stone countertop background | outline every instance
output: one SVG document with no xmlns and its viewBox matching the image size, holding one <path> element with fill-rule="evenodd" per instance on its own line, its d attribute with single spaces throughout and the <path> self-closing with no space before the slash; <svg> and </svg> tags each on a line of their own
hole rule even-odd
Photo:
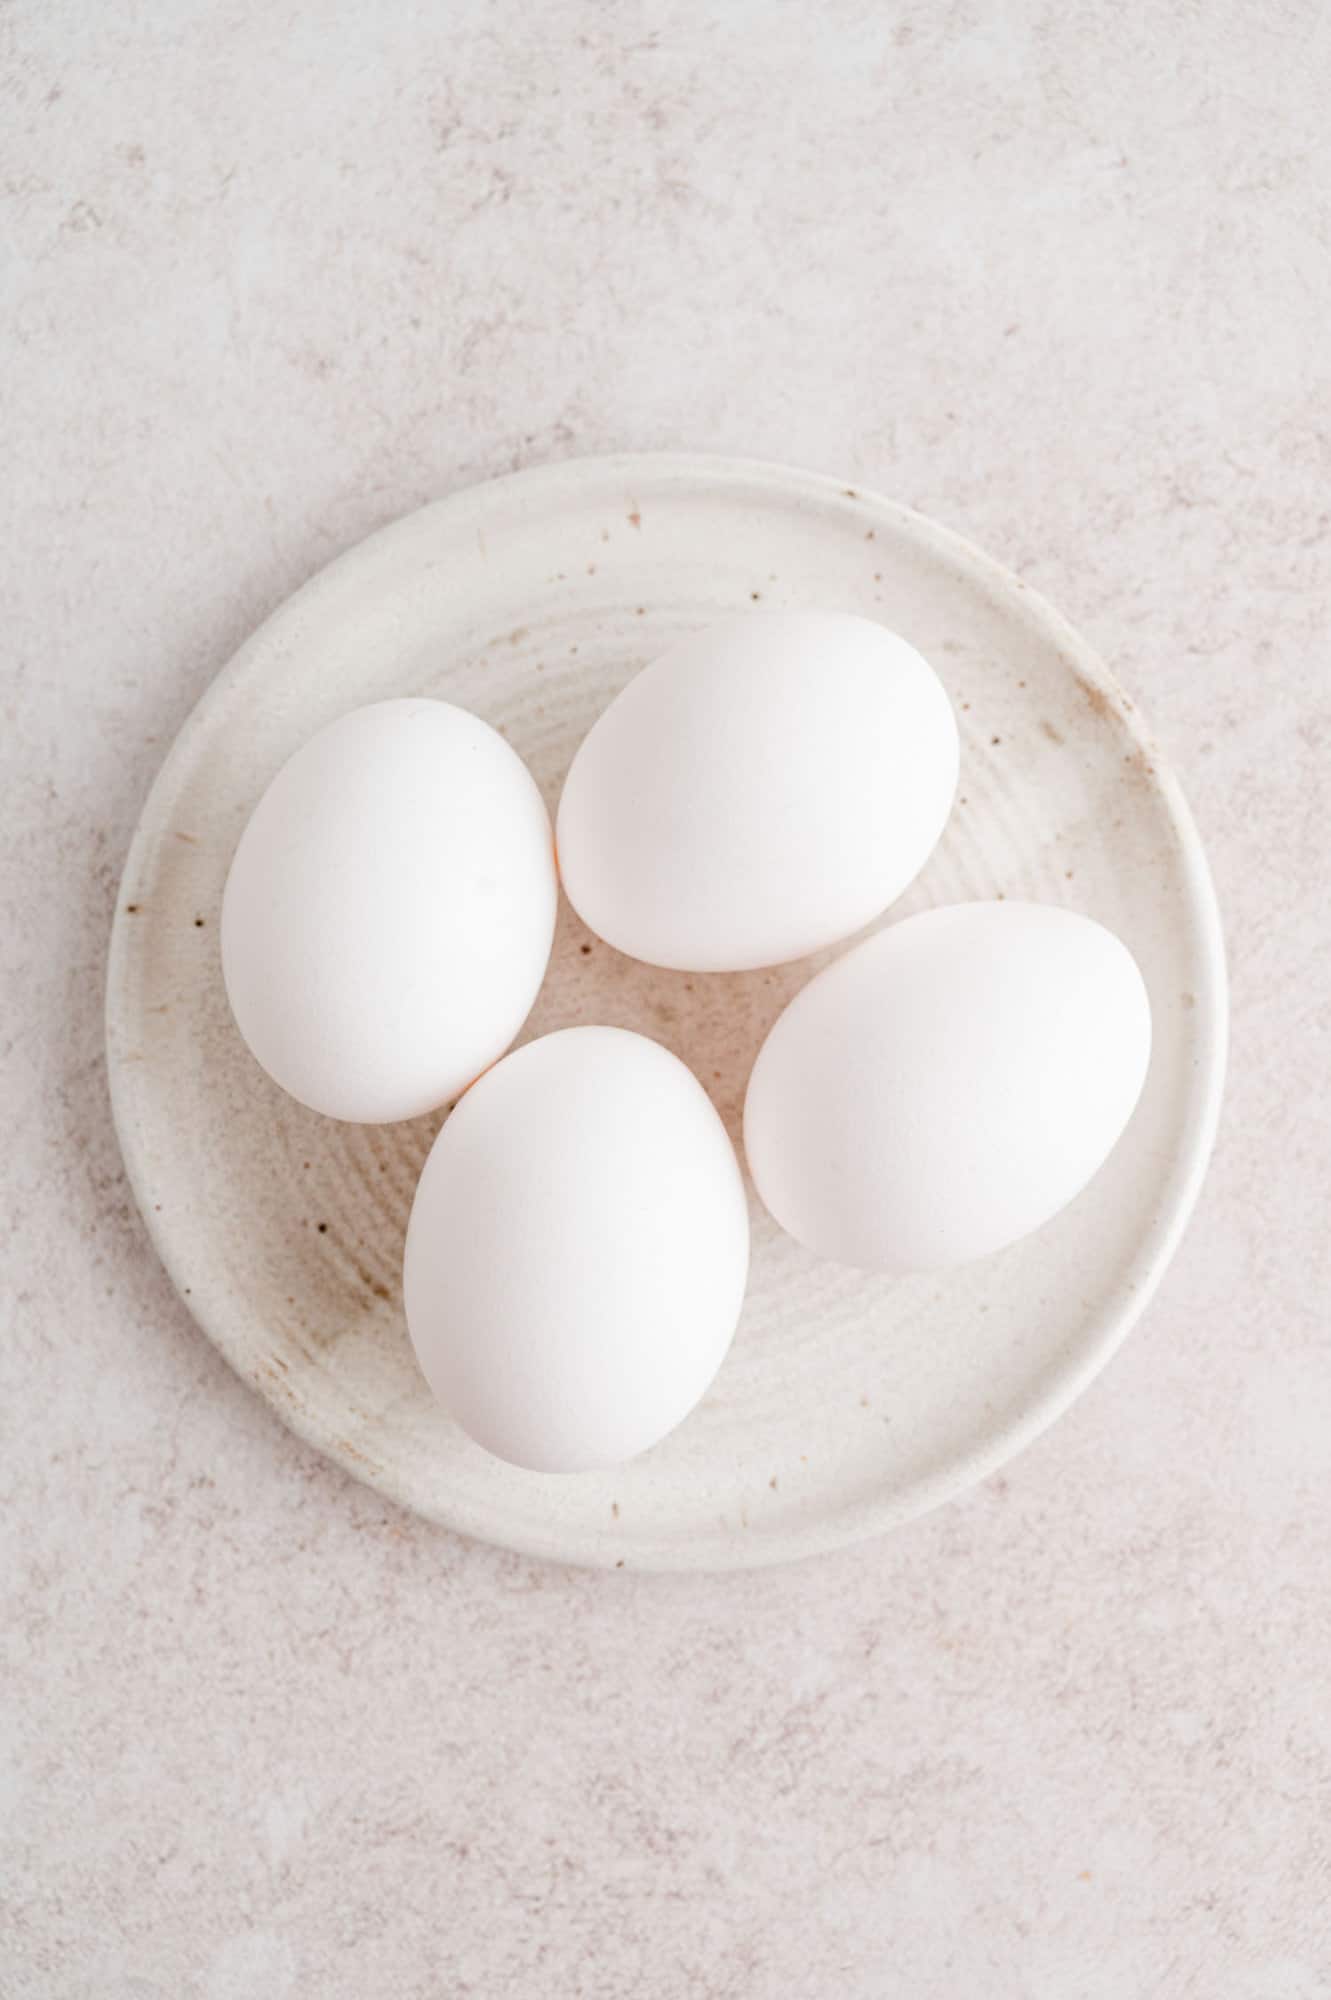
<svg viewBox="0 0 1331 2000">
<path fill-rule="evenodd" d="M 3 369 L 5 1178 L 0 1731 L 0 1993 L 24 2000 L 364 2000 L 364 1996 L 726 1996 L 726 2000 L 1176 1997 L 1307 2000 L 1331 1994 L 1331 1389 L 1328 1195 L 1331 990 L 1331 14 L 1318 0 L 896 4 L 875 0 L 571 0 L 399 5 L 15 0 L 0 16 Z M 662 1579 L 571 1572 L 457 1540 L 353 1485 L 282 1429 L 193 1330 L 134 1215 L 108 1116 L 100 1039 L 105 943 L 128 834 L 171 735 L 246 632 L 328 557 L 419 502 L 506 469 L 577 453 L 690 445 L 807 464 L 895 494 L 977 539 L 1054 600 L 1113 664 L 1170 747 L 1210 848 L 1231 941 L 1235 1046 L 1219 1152 L 1186 1244 L 1142 1328 L 1077 1409 L 1000 1477 L 894 1538 L 774 1574 Z"/>
</svg>

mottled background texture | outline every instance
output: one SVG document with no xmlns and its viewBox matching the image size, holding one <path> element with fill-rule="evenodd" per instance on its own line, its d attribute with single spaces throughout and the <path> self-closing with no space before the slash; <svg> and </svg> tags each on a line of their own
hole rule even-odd
<svg viewBox="0 0 1331 2000">
<path fill-rule="evenodd" d="M 0 1992 L 9 2000 L 366 2000 L 366 1996 L 725 1996 L 727 2000 L 1310 1999 L 1331 1994 L 1331 1648 L 1328 765 L 1331 726 L 1331 12 L 1318 0 L 1063 0 L 662 0 L 417 4 L 14 0 L 0 9 L 4 774 L 3 1624 L 0 1628 Z M 1215 1167 L 1185 1246 L 1146 1321 L 1090 1395 L 1002 1477 L 890 1540 L 773 1574 L 662 1579 L 561 1571 L 435 1531 L 330 1470 L 225 1369 L 172 1293 L 133 1211 L 107 1114 L 100 1018 L 106 937 L 127 836 L 170 737 L 245 633 L 327 558 L 411 506 L 502 470 L 575 453 L 689 445 L 805 463 L 910 501 L 993 550 L 1066 611 L 1111 662 L 1171 748 L 1212 853 L 1229 935 L 1236 1020 L 1231 1081 Z"/>
</svg>

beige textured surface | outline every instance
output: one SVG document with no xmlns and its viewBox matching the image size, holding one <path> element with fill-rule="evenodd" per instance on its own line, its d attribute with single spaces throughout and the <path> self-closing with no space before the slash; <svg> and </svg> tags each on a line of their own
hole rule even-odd
<svg viewBox="0 0 1331 2000">
<path fill-rule="evenodd" d="M 420 6 L 88 8 L 24 0 L 4 14 L 5 851 L 6 1119 L 0 1992 L 22 1996 L 595 1995 L 1216 1995 L 1301 2000 L 1331 1992 L 1327 1228 L 1329 941 L 1325 880 L 1331 601 L 1331 19 L 1320 5 L 1046 6 Z M 890 1540 L 794 1570 L 705 1580 L 571 1574 L 450 1538 L 375 1500 L 290 1438 L 192 1330 L 132 1215 L 107 1116 L 99 1037 L 104 940 L 127 832 L 169 736 L 246 630 L 330 553 L 423 498 L 509 466 L 583 450 L 692 444 L 811 463 L 899 494 L 1003 555 L 1070 614 L 1146 704 L 1188 787 L 1213 856 L 1231 935 L 1236 1050 L 1220 1152 L 1194 1228 L 1146 1324 L 1074 1413 L 999 1480 Z"/>
</svg>

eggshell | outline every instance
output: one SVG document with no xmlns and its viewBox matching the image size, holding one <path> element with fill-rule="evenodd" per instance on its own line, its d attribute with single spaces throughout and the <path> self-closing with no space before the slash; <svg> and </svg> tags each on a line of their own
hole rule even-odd
<svg viewBox="0 0 1331 2000">
<path fill-rule="evenodd" d="M 916 915 L 875 935 L 816 976 L 778 1018 L 760 1052 L 748 1085 L 744 1131 L 749 1165 L 760 1196 L 778 1222 L 807 1247 L 846 1264 L 901 1272 L 960 1264 L 996 1251 L 1042 1225 L 1075 1196 L 1100 1168 L 1128 1122 L 1146 1077 L 1151 1043 L 1150 1008 L 1141 972 L 1122 941 L 1091 919 L 1061 908 L 1006 902 L 965 904 Z"/>
<path fill-rule="evenodd" d="M 420 1115 L 461 1090 L 512 1042 L 532 1005 L 549 959 L 558 890 L 549 820 L 537 787 L 520 759 L 499 734 L 466 710 L 428 699 L 401 699 L 358 709 L 325 726 L 287 761 L 259 801 L 238 845 L 226 885 L 221 916 L 221 965 L 238 1029 L 258 1061 L 283 1088 L 312 1109 L 351 1121 L 392 1121 Z"/>
<path fill-rule="evenodd" d="M 944 827 L 958 779 L 958 734 L 949 699 L 932 669 L 906 641 L 867 618 L 838 613 L 759 612 L 723 619 L 675 646 L 636 676 L 595 723 L 571 765 L 558 813 L 558 848 L 565 891 L 587 926 L 629 956 L 664 967 L 705 971 L 752 968 L 797 958 L 845 937 L 883 911 L 919 872 Z"/>
<path fill-rule="evenodd" d="M 418 1185 L 406 1242 L 404 1296 L 409 1330 L 421 1368 L 440 1403 L 479 1444 L 518 1466 L 552 1473 L 610 1466 L 647 1449 L 679 1423 L 703 1396 L 728 1349 L 742 1306 L 748 1259 L 748 1207 L 735 1152 L 702 1086 L 675 1056 L 645 1037 L 610 1027 L 581 1027 L 550 1034 L 510 1054 L 471 1089 L 440 1132 Z"/>
</svg>

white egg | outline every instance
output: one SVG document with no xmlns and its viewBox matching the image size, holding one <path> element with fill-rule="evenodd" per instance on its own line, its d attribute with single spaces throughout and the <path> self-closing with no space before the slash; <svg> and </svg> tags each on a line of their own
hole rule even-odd
<svg viewBox="0 0 1331 2000">
<path fill-rule="evenodd" d="M 474 715 L 436 700 L 402 699 L 361 708 L 325 726 L 284 764 L 258 803 L 238 846 L 226 885 L 220 926 L 226 991 L 241 1034 L 264 1070 L 303 1104 L 334 1117 L 361 1122 L 394 1121 L 425 1113 L 462 1089 L 509 1046 L 530 1010 L 546 968 L 553 937 L 557 887 L 549 816 L 530 773 L 504 739 Z"/>
<path fill-rule="evenodd" d="M 805 1246 L 850 1265 L 903 1272 L 958 1264 L 992 1253 L 1042 1225 L 1078 1193 L 1101 1166 L 1128 1122 L 1146 1078 L 1151 1042 L 1150 1005 L 1141 973 L 1124 944 L 1095 921 L 1061 908 L 1007 902 L 963 904 L 914 916 L 875 935 L 816 976 L 777 1019 L 753 1067 L 745 1107 L 745 1146 L 757 1191 L 776 1220 Z"/>
<path fill-rule="evenodd" d="M 636 676 L 595 723 L 572 763 L 558 813 L 559 862 L 566 893 L 587 926 L 627 955 L 666 968 L 705 971 L 749 969 L 798 958 L 847 936 L 884 910 L 919 872 L 944 827 L 958 779 L 958 734 L 948 697 L 932 669 L 907 642 L 870 620 L 844 613 L 772 612 L 729 617 L 684 640 Z"/>
<path fill-rule="evenodd" d="M 727 1351 L 741 1310 L 748 1263 L 748 1206 L 734 1150 L 705 1091 L 678 1058 L 645 1037 L 609 1027 L 581 1027 L 550 1034 L 508 1055 L 467 1093 L 441 1131 L 422 1173 L 407 1232 L 404 1281 L 405 1315 L 421 1369 L 440 1403 L 477 1442 L 499 1457 L 531 1470 L 570 1472 L 614 1465 L 652 1446 L 684 1418 L 703 1396 Z"/>
</svg>

